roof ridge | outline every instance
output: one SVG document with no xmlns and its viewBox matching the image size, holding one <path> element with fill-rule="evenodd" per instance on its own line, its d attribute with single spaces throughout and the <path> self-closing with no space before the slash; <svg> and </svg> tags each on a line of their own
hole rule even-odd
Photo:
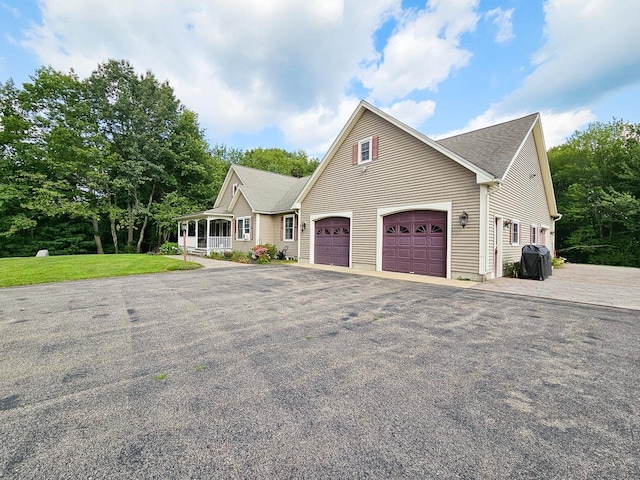
<svg viewBox="0 0 640 480">
<path fill-rule="evenodd" d="M 233 167 L 239 167 L 242 169 L 246 169 L 258 172 L 274 175 L 280 176 L 286 178 L 296 179 L 302 177 L 296 177 L 292 175 L 288 175 L 261 169 L 237 164 L 232 164 Z"/>
</svg>

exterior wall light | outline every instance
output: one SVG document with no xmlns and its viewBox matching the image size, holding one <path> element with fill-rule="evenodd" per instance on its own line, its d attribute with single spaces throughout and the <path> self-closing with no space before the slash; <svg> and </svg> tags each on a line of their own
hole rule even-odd
<svg viewBox="0 0 640 480">
<path fill-rule="evenodd" d="M 303 233 L 306 229 L 306 223 L 303 223 L 301 226 L 301 230 Z"/>
<path fill-rule="evenodd" d="M 463 228 L 467 225 L 468 221 L 468 215 L 466 211 L 464 211 L 460 214 L 459 218 L 459 222 L 461 227 L 462 226 Z"/>
</svg>

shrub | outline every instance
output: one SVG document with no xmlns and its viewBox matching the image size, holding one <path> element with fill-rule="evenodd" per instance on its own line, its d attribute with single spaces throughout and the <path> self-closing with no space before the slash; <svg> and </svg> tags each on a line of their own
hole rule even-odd
<svg viewBox="0 0 640 480">
<path fill-rule="evenodd" d="M 503 269 L 505 273 L 505 275 L 509 277 L 517 278 L 519 277 L 520 267 L 520 262 L 508 262 L 503 265 Z"/>
<path fill-rule="evenodd" d="M 552 258 L 552 264 L 553 268 L 561 268 L 563 265 L 564 267 L 565 261 L 566 259 L 562 257 L 556 257 Z"/>
<path fill-rule="evenodd" d="M 173 242 L 165 242 L 160 248 L 160 253 L 163 255 L 177 255 L 182 254 L 182 250 L 177 243 Z"/>
<path fill-rule="evenodd" d="M 270 259 L 275 259 L 278 252 L 276 245 L 268 243 L 266 243 L 263 245 L 266 249 Z"/>
<path fill-rule="evenodd" d="M 230 260 L 235 262 L 242 263 L 247 263 L 249 262 L 249 258 L 248 258 L 246 253 L 239 251 L 235 250 L 231 252 Z"/>
<path fill-rule="evenodd" d="M 258 245 L 252 247 L 252 252 L 251 257 L 256 263 L 261 264 L 266 264 L 270 262 L 274 258 L 277 251 L 276 245 L 268 244 Z M 270 249 L 273 253 L 274 252 L 272 256 L 270 253 Z"/>
</svg>

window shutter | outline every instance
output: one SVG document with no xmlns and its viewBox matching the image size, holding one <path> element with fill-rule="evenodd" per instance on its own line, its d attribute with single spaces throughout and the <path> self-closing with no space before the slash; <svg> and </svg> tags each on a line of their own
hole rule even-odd
<svg viewBox="0 0 640 480">
<path fill-rule="evenodd" d="M 293 239 L 294 241 L 297 240 L 298 221 L 298 215 L 294 215 L 294 222 Z"/>
<path fill-rule="evenodd" d="M 376 136 L 372 138 L 371 158 L 373 159 L 377 159 L 378 157 L 379 143 L 379 138 L 380 137 Z"/>
<path fill-rule="evenodd" d="M 512 246 L 514 243 L 513 238 L 513 234 L 514 226 L 513 221 L 510 225 L 510 237 L 509 242 Z"/>
<path fill-rule="evenodd" d="M 534 244 L 534 228 L 532 225 L 530 228 L 530 244 Z"/>
<path fill-rule="evenodd" d="M 249 239 L 252 240 L 253 240 L 253 226 L 254 220 L 253 222 L 254 217 L 252 216 L 253 217 L 249 217 Z"/>
<path fill-rule="evenodd" d="M 357 165 L 358 161 L 358 145 L 357 143 L 353 145 L 352 150 L 352 165 Z"/>
<path fill-rule="evenodd" d="M 233 221 L 234 225 L 233 234 L 237 239 L 237 231 L 238 221 L 237 219 Z"/>
<path fill-rule="evenodd" d="M 283 241 L 284 239 L 284 216 L 281 217 L 280 228 L 280 240 Z"/>
</svg>

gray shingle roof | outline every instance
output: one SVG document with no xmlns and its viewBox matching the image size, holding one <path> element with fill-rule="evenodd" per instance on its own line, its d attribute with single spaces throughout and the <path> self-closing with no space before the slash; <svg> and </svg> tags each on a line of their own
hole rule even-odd
<svg viewBox="0 0 640 480">
<path fill-rule="evenodd" d="M 242 183 L 239 188 L 254 210 L 259 212 L 274 213 L 288 211 L 292 209 L 292 205 L 310 177 L 297 178 L 270 172 L 237 165 L 232 166 Z"/>
<path fill-rule="evenodd" d="M 441 145 L 498 178 L 502 178 L 510 164 L 538 116 L 537 112 L 521 118 L 436 141 Z"/>
</svg>

